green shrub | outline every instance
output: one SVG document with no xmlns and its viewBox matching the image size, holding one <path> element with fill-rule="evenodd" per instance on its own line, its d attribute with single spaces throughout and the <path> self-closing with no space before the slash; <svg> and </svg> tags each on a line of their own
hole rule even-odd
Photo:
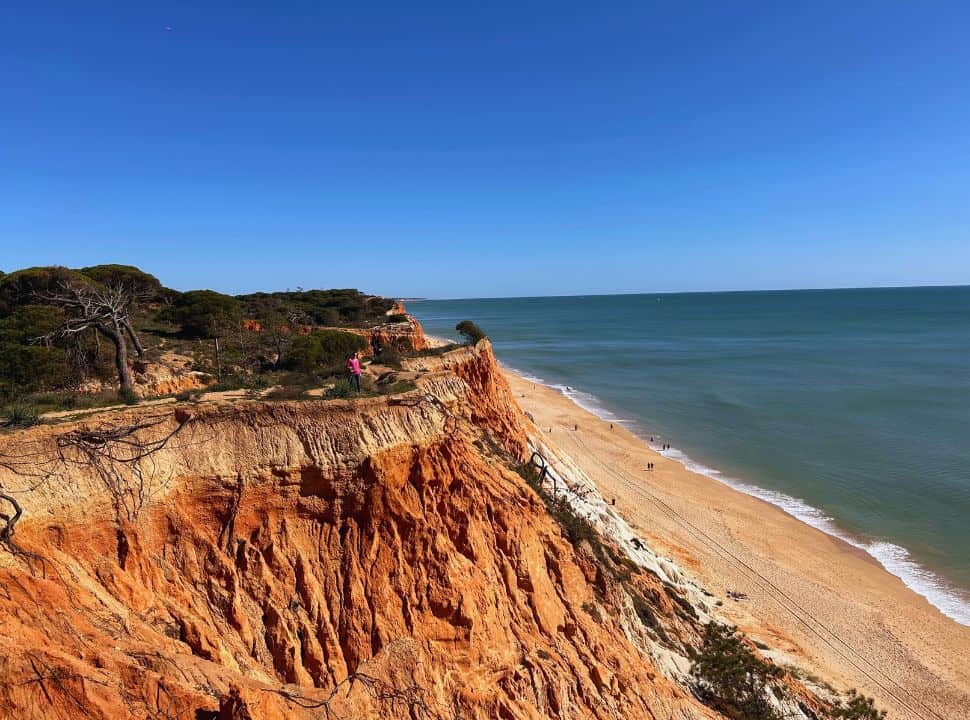
<svg viewBox="0 0 970 720">
<path fill-rule="evenodd" d="M 399 380 L 382 388 L 382 392 L 389 395 L 405 393 L 415 389 L 417 387 L 414 382 L 407 380 Z"/>
<path fill-rule="evenodd" d="M 392 346 L 383 347 L 379 357 L 374 361 L 386 366 L 400 370 L 402 367 L 402 358 L 397 349 Z"/>
<path fill-rule="evenodd" d="M 189 338 L 208 339 L 221 337 L 242 323 L 243 310 L 242 305 L 236 298 L 210 290 L 197 290 L 183 293 L 178 297 L 174 305 L 164 314 L 166 318 L 180 324 L 182 335 Z"/>
<path fill-rule="evenodd" d="M 352 393 L 349 384 L 346 380 L 338 380 L 334 385 L 325 391 L 324 396 L 329 399 L 347 398 L 352 396 Z"/>
<path fill-rule="evenodd" d="M 755 655 L 741 636 L 737 634 L 737 629 L 711 621 L 705 627 L 702 649 L 693 658 L 692 675 L 699 681 L 698 692 L 705 702 L 725 715 L 738 720 L 781 720 L 768 698 L 772 688 L 772 683 L 783 675 L 783 671 L 775 665 Z"/>
<path fill-rule="evenodd" d="M 257 317 L 264 308 L 275 308 L 307 325 L 324 326 L 340 325 L 345 326 L 375 325 L 386 322 L 386 312 L 394 306 L 394 301 L 364 294 L 354 289 L 333 289 L 329 290 L 307 290 L 251 294 L 237 296 L 248 308 L 252 316 Z"/>
<path fill-rule="evenodd" d="M 854 689 L 850 691 L 848 700 L 837 702 L 832 709 L 832 717 L 838 720 L 883 720 L 886 716 L 886 712 L 877 710 L 872 699 L 859 694 Z"/>
<path fill-rule="evenodd" d="M 158 297 L 162 292 L 162 285 L 156 277 L 134 266 L 115 264 L 107 264 L 82 268 L 76 271 L 102 285 L 114 287 L 124 287 L 129 289 L 139 297 L 150 298 Z"/>
<path fill-rule="evenodd" d="M 33 407 L 18 401 L 10 409 L 7 415 L 5 426 L 10 427 L 26 428 L 38 424 L 40 417 L 38 411 Z"/>
<path fill-rule="evenodd" d="M 307 399 L 305 387 L 292 386 L 283 386 L 274 388 L 263 397 L 269 400 L 278 400 L 276 401 Z"/>
<path fill-rule="evenodd" d="M 121 401 L 122 402 L 127 405 L 134 405 L 139 403 L 140 399 L 133 389 L 129 388 L 122 388 L 119 392 L 118 396 Z"/>
<path fill-rule="evenodd" d="M 305 373 L 311 373 L 327 367 L 342 368 L 345 361 L 354 352 L 363 351 L 367 346 L 366 339 L 357 334 L 335 330 L 322 330 L 299 336 L 293 340 L 283 364 L 285 368 Z"/>
<path fill-rule="evenodd" d="M 463 320 L 456 325 L 456 329 L 467 344 L 473 345 L 486 337 L 485 333 L 473 322 L 469 320 Z"/>
<path fill-rule="evenodd" d="M 0 311 L 0 400 L 14 398 L 21 394 L 52 388 L 63 387 L 69 384 L 73 378 L 73 373 L 67 362 L 68 355 L 65 349 L 36 343 L 34 339 L 52 331 L 59 325 L 60 313 L 56 309 L 33 305 L 15 307 L 12 312 L 5 316 Z"/>
<path fill-rule="evenodd" d="M 399 323 L 408 322 L 409 318 L 407 314 L 393 314 L 388 317 L 387 321 L 391 323 Z"/>
</svg>

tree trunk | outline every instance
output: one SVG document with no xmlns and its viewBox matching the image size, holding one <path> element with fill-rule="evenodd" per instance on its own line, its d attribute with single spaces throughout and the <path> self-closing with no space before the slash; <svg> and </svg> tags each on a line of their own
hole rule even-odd
<svg viewBox="0 0 970 720">
<path fill-rule="evenodd" d="M 144 350 L 134 330 L 129 321 L 124 321 L 124 328 L 131 340 L 137 356 L 142 357 L 144 353 Z"/>
<path fill-rule="evenodd" d="M 220 350 L 219 337 L 214 337 L 215 356 L 217 375 L 217 379 L 221 381 L 222 368 L 221 367 Z"/>
<path fill-rule="evenodd" d="M 283 360 L 284 343 L 285 341 L 279 334 L 276 338 L 275 343 L 277 351 L 277 356 L 273 367 L 280 367 Z"/>
<path fill-rule="evenodd" d="M 123 391 L 132 389 L 132 380 L 130 370 L 128 366 L 127 347 L 124 336 L 120 327 L 113 328 L 99 325 L 98 328 L 115 346 L 115 363 L 119 378 L 120 390 Z"/>
</svg>

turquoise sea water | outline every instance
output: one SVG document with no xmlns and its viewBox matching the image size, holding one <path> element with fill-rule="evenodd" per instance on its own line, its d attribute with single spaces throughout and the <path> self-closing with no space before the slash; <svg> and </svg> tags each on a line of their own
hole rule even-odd
<svg viewBox="0 0 970 720">
<path fill-rule="evenodd" d="M 634 295 L 410 302 L 409 307 L 431 334 L 454 337 L 454 326 L 460 319 L 473 319 L 491 336 L 500 362 L 553 386 L 599 414 L 625 422 L 642 435 L 673 445 L 669 453 L 691 467 L 770 501 L 807 522 L 859 545 L 951 617 L 970 626 L 970 287 Z"/>
</svg>

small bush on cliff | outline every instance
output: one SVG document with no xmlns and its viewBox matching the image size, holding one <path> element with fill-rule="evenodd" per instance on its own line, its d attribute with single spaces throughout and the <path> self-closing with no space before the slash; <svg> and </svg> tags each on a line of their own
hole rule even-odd
<svg viewBox="0 0 970 720">
<path fill-rule="evenodd" d="M 39 422 L 39 414 L 35 408 L 18 401 L 9 410 L 4 426 L 22 428 L 33 426 Z"/>
<path fill-rule="evenodd" d="M 346 379 L 342 379 L 337 381 L 334 385 L 328 388 L 324 393 L 324 397 L 330 399 L 338 399 L 351 397 L 353 393 Z"/>
<path fill-rule="evenodd" d="M 466 344 L 473 345 L 486 337 L 485 333 L 473 322 L 469 320 L 460 321 L 456 326 L 456 330 L 462 337 Z"/>
<path fill-rule="evenodd" d="M 577 514 L 564 495 L 555 495 L 542 484 L 539 472 L 533 463 L 527 462 L 516 467 L 516 471 L 542 499 L 548 513 L 560 526 L 567 539 L 574 547 L 586 542 L 590 545 L 595 555 L 605 562 L 611 571 L 615 571 L 610 551 L 603 544 L 598 533 L 588 519 Z"/>
<path fill-rule="evenodd" d="M 388 322 L 393 323 L 399 323 L 408 322 L 408 314 L 393 314 L 388 317 Z"/>
<path fill-rule="evenodd" d="M 832 709 L 832 717 L 837 720 L 884 720 L 887 712 L 876 709 L 873 699 L 858 694 L 854 689 L 850 691 L 848 700 L 835 703 Z"/>
<path fill-rule="evenodd" d="M 783 676 L 783 670 L 755 655 L 735 628 L 712 622 L 706 625 L 701 651 L 694 654 L 692 674 L 698 681 L 698 692 L 702 700 L 727 716 L 739 720 L 781 720 L 769 699 L 773 682 Z"/>
</svg>

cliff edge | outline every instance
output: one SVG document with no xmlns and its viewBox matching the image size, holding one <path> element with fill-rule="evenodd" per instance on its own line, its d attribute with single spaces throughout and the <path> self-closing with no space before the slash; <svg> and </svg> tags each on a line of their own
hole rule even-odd
<svg viewBox="0 0 970 720">
<path fill-rule="evenodd" d="M 101 413 L 77 422 L 37 427 L 0 437 L 0 491 L 7 501 L 0 562 L 0 718 L 176 718 L 224 720 L 302 718 L 718 718 L 723 710 L 701 702 L 689 668 L 714 610 L 706 595 L 670 561 L 652 554 L 554 449 L 539 443 L 535 429 L 515 404 L 487 341 L 442 355 L 408 360 L 418 388 L 400 395 L 355 400 L 185 403 Z M 793 691 L 787 713 L 809 718 L 818 701 L 792 680 Z"/>
</svg>

